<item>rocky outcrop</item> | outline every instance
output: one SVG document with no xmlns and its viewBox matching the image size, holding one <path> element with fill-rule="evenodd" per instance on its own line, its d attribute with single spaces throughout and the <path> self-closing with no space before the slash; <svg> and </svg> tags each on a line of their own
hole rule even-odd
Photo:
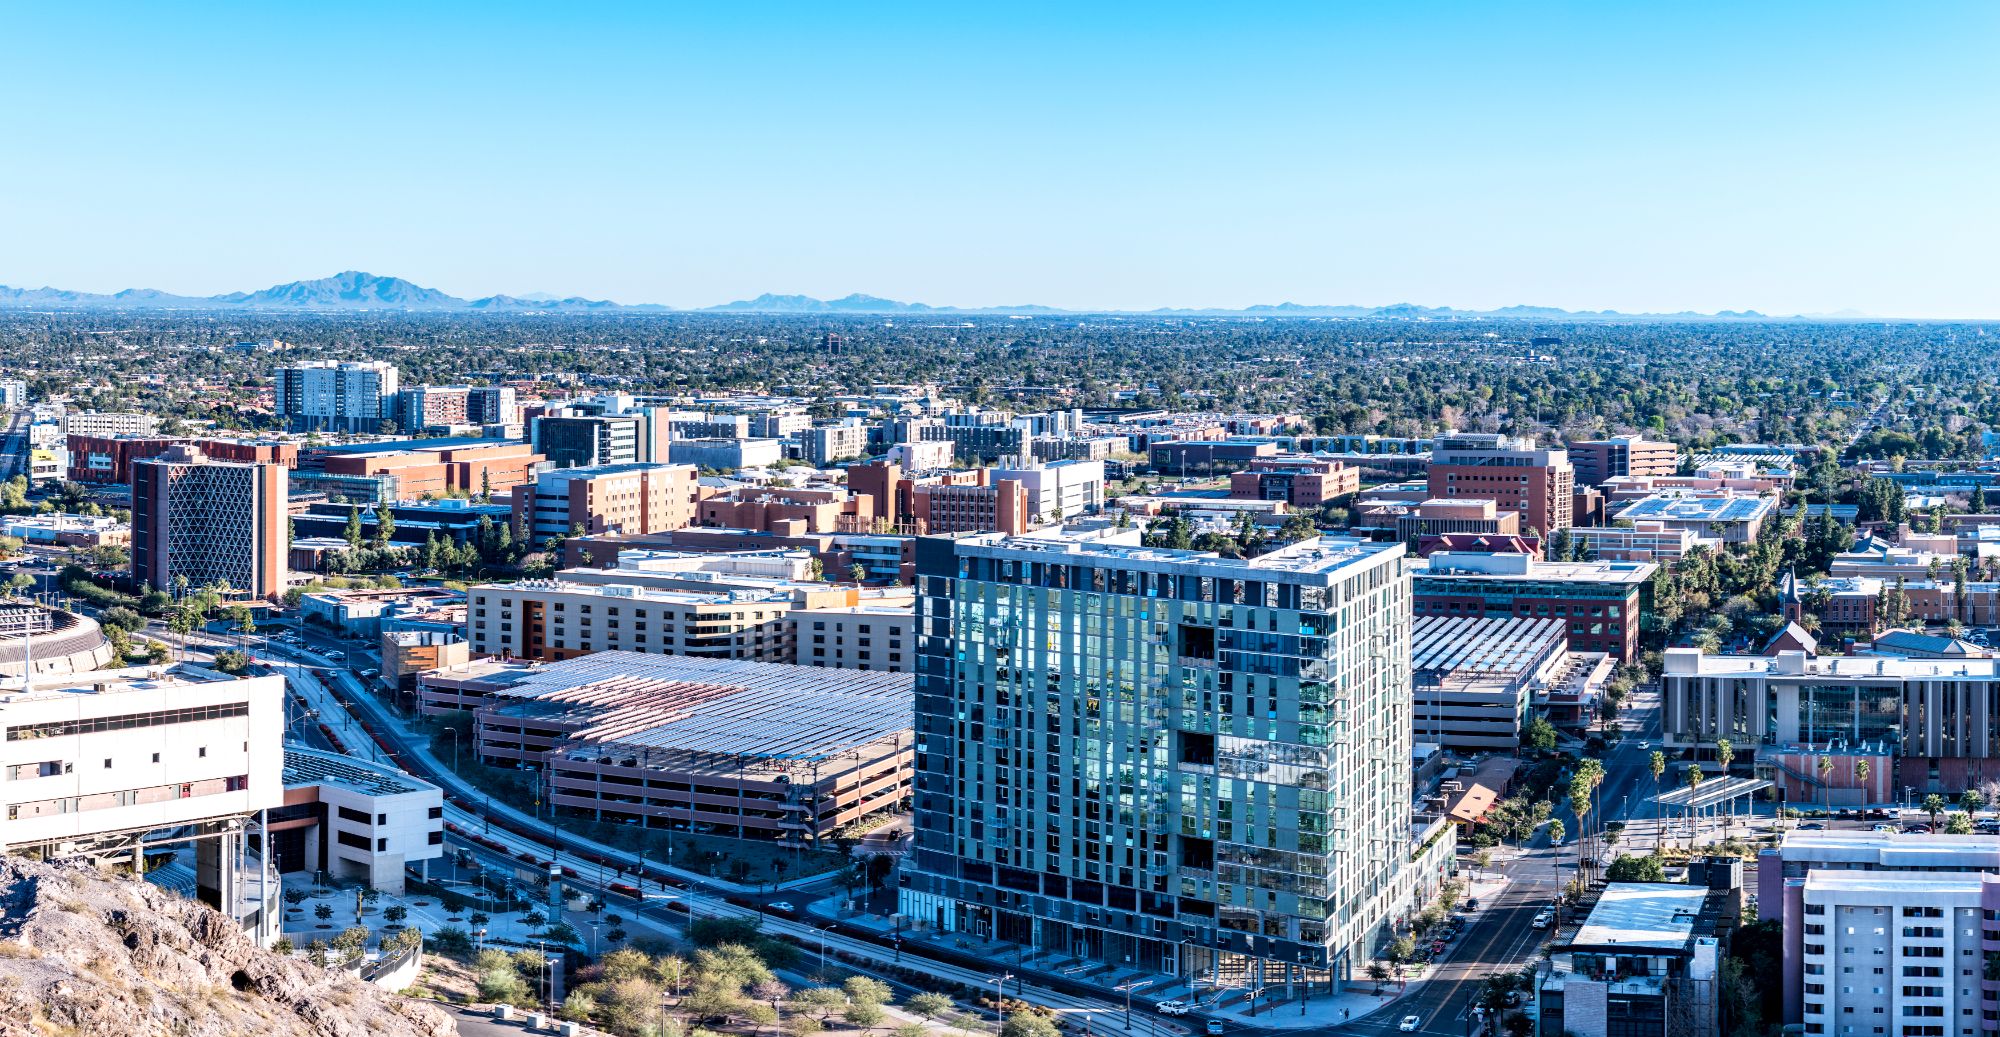
<svg viewBox="0 0 2000 1037">
<path fill-rule="evenodd" d="M 206 906 L 143 882 L 110 878 L 82 865 L 52 865 L 0 854 L 0 1037 L 48 1037 L 53 1034 L 114 1037 L 444 1037 L 455 1032 L 453 1021 L 437 1007 L 387 994 L 347 974 L 262 950 L 236 925 Z"/>
</svg>

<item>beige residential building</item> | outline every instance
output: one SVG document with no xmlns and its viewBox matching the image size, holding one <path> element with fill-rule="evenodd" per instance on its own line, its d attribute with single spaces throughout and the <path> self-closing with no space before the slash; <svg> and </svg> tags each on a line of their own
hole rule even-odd
<svg viewBox="0 0 2000 1037">
<path fill-rule="evenodd" d="M 817 609 L 792 613 L 797 664 L 869 671 L 914 672 L 914 612 L 912 606 L 858 605 L 849 607 Z"/>
</svg>

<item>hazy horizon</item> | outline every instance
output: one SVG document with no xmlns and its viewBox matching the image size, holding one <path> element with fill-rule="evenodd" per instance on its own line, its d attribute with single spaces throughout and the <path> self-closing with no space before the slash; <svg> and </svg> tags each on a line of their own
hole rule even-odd
<svg viewBox="0 0 2000 1037">
<path fill-rule="evenodd" d="M 1081 311 L 1412 304 L 1480 311 L 1522 305 L 1645 313 L 1740 311 L 1945 319 L 2000 317 L 1987 246 L 2000 232 L 2000 205 L 1989 184 L 2000 146 L 1979 120 L 2000 98 L 1991 58 L 2000 9 L 1977 2 L 1889 8 L 1860 4 L 1687 5 L 1658 11 L 1581 5 L 1219 9 L 1200 7 L 937 9 L 921 6 L 665 11 L 643 6 L 559 10 L 446 3 L 423 8 L 362 4 L 335 9 L 8 6 L 0 28 L 14 44 L 0 80 L 15 98 L 15 160 L 0 167 L 0 284 L 108 293 L 139 287 L 202 297 L 361 269 L 462 296 L 551 294 L 696 309 L 770 293 L 835 298 L 852 293 L 963 308 L 1036 304 Z"/>
</svg>

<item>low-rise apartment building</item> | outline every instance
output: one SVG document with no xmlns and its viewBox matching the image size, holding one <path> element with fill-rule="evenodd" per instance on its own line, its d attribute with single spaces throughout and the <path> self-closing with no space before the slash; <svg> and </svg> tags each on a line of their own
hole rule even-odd
<svg viewBox="0 0 2000 1037">
<path fill-rule="evenodd" d="M 914 671 L 914 612 L 910 606 L 857 605 L 849 607 L 817 609 L 792 614 L 795 631 L 796 661 L 802 665 L 834 667 L 844 669 L 909 673 Z"/>
<path fill-rule="evenodd" d="M 59 421 L 60 433 L 64 436 L 102 437 L 153 436 L 157 431 L 161 421 L 156 415 L 138 412 L 111 412 L 65 411 Z"/>
<path fill-rule="evenodd" d="M 641 463 L 555 469 L 543 472 L 514 490 L 512 497 L 514 532 L 538 547 L 553 537 L 610 532 L 648 534 L 684 528 L 694 523 L 701 495 L 697 470 L 693 465 Z"/>
<path fill-rule="evenodd" d="M 657 652 L 662 654 L 785 662 L 794 658 L 789 617 L 794 595 L 783 591 L 735 590 L 704 592 L 660 590 L 631 585 L 588 585 L 555 580 L 530 580 L 517 583 L 475 586 L 470 592 L 467 638 L 472 654 L 554 661 L 605 651 Z"/>
</svg>

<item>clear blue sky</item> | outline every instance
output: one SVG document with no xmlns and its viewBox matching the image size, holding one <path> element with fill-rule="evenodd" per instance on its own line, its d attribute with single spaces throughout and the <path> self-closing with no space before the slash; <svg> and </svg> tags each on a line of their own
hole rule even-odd
<svg viewBox="0 0 2000 1037">
<path fill-rule="evenodd" d="M 6 4 L 0 12 L 0 284 L 106 290 L 142 286 L 203 295 L 362 268 L 464 295 L 542 291 L 696 307 L 770 291 L 832 296 L 857 291 L 942 304 L 1143 308 L 1280 302 L 1717 310 L 2000 317 L 2000 3 L 1409 4 L 987 5 Z"/>
</svg>

